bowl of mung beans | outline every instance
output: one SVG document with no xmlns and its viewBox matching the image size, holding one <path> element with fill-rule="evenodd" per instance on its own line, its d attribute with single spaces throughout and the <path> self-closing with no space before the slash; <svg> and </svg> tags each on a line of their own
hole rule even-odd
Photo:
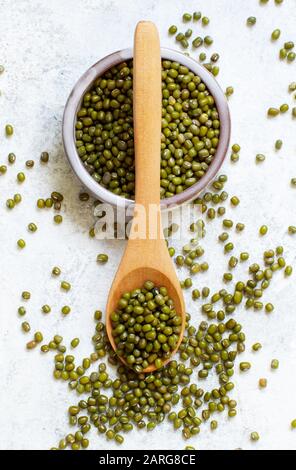
<svg viewBox="0 0 296 470">
<path fill-rule="evenodd" d="M 75 85 L 66 104 L 63 119 L 63 141 L 65 152 L 74 171 L 87 190 L 98 200 L 123 209 L 133 203 L 135 188 L 134 144 L 133 135 L 133 50 L 130 48 L 110 54 L 96 63 L 85 72 Z M 161 207 L 165 209 L 194 200 L 197 196 L 214 178 L 222 165 L 229 145 L 231 124 L 229 109 L 225 95 L 212 74 L 193 59 L 179 52 L 161 47 L 162 67 L 162 101 L 160 187 Z"/>
</svg>

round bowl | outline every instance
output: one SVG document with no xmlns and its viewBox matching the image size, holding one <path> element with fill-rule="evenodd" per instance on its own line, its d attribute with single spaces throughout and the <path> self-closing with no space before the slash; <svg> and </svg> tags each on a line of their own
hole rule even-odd
<svg viewBox="0 0 296 470">
<path fill-rule="evenodd" d="M 80 78 L 72 90 L 65 106 L 63 118 L 62 129 L 63 143 L 65 152 L 74 171 L 79 179 L 91 194 L 102 202 L 110 204 L 120 209 L 130 206 L 134 201 L 114 194 L 95 181 L 85 168 L 78 154 L 75 144 L 75 131 L 76 115 L 81 105 L 84 94 L 89 90 L 97 77 L 103 74 L 112 67 L 122 62 L 129 60 L 133 58 L 133 49 L 129 48 L 112 53 L 97 62 L 86 71 Z M 213 75 L 203 66 L 198 63 L 193 59 L 180 52 L 166 48 L 161 48 L 161 58 L 178 62 L 185 66 L 201 78 L 214 98 L 219 115 L 220 121 L 220 132 L 219 143 L 213 160 L 204 176 L 196 183 L 179 194 L 161 200 L 161 205 L 162 209 L 167 209 L 191 201 L 213 180 L 220 168 L 225 158 L 230 139 L 231 123 L 228 104 L 224 94 Z"/>
</svg>

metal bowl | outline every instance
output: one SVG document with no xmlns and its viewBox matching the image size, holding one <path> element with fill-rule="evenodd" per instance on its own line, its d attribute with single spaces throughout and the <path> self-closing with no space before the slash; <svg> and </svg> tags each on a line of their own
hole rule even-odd
<svg viewBox="0 0 296 470">
<path fill-rule="evenodd" d="M 96 182 L 88 172 L 84 166 L 78 154 L 75 144 L 75 131 L 76 115 L 81 105 L 84 94 L 91 88 L 94 81 L 112 67 L 122 62 L 133 58 L 133 49 L 130 48 L 115 52 L 107 56 L 100 60 L 88 69 L 80 78 L 72 90 L 65 106 L 62 127 L 63 143 L 66 154 L 73 169 L 77 176 L 90 193 L 96 198 L 103 202 L 111 204 L 119 209 L 123 209 L 133 204 L 133 200 L 124 198 L 113 193 Z M 168 209 L 192 200 L 213 180 L 220 168 L 225 158 L 230 141 L 231 123 L 228 103 L 222 90 L 213 76 L 201 65 L 191 58 L 177 51 L 166 48 L 161 48 L 161 58 L 178 62 L 186 67 L 201 78 L 214 98 L 219 115 L 220 121 L 220 132 L 219 143 L 213 160 L 204 176 L 196 183 L 179 194 L 161 200 L 161 205 L 162 209 Z"/>
</svg>

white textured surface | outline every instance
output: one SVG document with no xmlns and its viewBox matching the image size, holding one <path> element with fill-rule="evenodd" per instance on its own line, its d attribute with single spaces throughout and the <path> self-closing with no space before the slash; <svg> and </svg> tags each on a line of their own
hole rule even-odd
<svg viewBox="0 0 296 470">
<path fill-rule="evenodd" d="M 123 242 L 101 242 L 90 240 L 87 233 L 92 221 L 91 203 L 85 205 L 78 203 L 79 183 L 72 173 L 63 154 L 61 143 L 61 118 L 64 104 L 73 84 L 89 65 L 109 52 L 131 45 L 135 23 L 142 18 L 154 20 L 159 28 L 163 46 L 174 47 L 166 32 L 170 24 L 180 24 L 181 13 L 198 9 L 211 18 L 211 23 L 207 29 L 216 41 L 211 50 L 221 53 L 219 82 L 223 88 L 231 84 L 236 90 L 230 101 L 233 125 L 233 141 L 239 141 L 242 147 L 240 163 L 232 167 L 228 161 L 223 169 L 229 176 L 228 192 L 240 196 L 240 207 L 226 212 L 235 220 L 247 223 L 244 234 L 233 235 L 237 254 L 241 250 L 251 250 L 253 261 L 261 259 L 262 250 L 283 243 L 288 262 L 296 265 L 295 237 L 287 236 L 287 225 L 296 224 L 295 191 L 289 185 L 290 178 L 296 175 L 295 142 L 295 122 L 288 113 L 273 120 L 266 120 L 265 113 L 268 106 L 294 102 L 287 92 L 287 85 L 296 78 L 296 64 L 280 63 L 277 57 L 280 44 L 286 40 L 295 40 L 296 0 L 286 0 L 279 8 L 270 0 L 268 6 L 260 7 L 257 0 L 186 1 L 172 0 L 82 0 L 78 2 L 67 0 L 53 0 L 46 2 L 39 0 L 0 0 L 0 61 L 7 71 L 0 77 L 1 101 L 0 130 L 8 121 L 15 125 L 15 135 L 9 140 L 0 136 L 0 161 L 5 163 L 7 152 L 14 151 L 18 161 L 0 180 L 0 283 L 1 287 L 0 306 L 1 429 L 0 448 L 5 449 L 46 449 L 56 444 L 68 429 L 66 409 L 77 400 L 64 383 L 54 382 L 51 375 L 52 356 L 41 357 L 38 351 L 25 352 L 26 337 L 20 330 L 21 321 L 16 314 L 22 290 L 31 290 L 33 299 L 27 304 L 27 317 L 34 331 L 40 328 L 48 340 L 53 333 L 60 333 L 68 340 L 79 334 L 82 343 L 76 354 L 81 358 L 91 352 L 90 340 L 94 329 L 92 313 L 96 308 L 104 308 L 107 292 L 123 248 Z M 252 371 L 236 376 L 237 389 L 232 394 L 238 402 L 238 416 L 232 420 L 221 417 L 218 430 L 213 434 L 205 424 L 200 435 L 189 441 L 198 449 L 233 449 L 238 447 L 264 449 L 288 448 L 296 450 L 296 434 L 290 430 L 290 421 L 296 417 L 295 390 L 296 385 L 295 300 L 295 273 L 288 281 L 278 272 L 265 298 L 275 303 L 275 312 L 268 317 L 263 313 L 239 310 L 238 317 L 247 335 L 247 347 L 243 357 L 253 363 Z M 203 244 L 211 267 L 207 274 L 196 277 L 195 286 L 211 285 L 212 289 L 221 287 L 221 275 L 226 269 L 226 260 L 215 240 L 221 229 L 221 221 L 217 220 L 208 227 L 208 235 Z M 168 423 L 163 423 L 154 433 L 134 432 L 126 437 L 124 448 L 153 448 L 184 449 L 185 443 L 179 433 L 172 432 Z M 10 213 L 5 206 L 6 199 L 17 192 L 16 173 L 22 170 L 27 159 L 38 159 L 40 152 L 47 149 L 51 157 L 48 168 L 37 163 L 33 171 L 26 170 L 27 180 L 20 189 L 24 202 Z M 61 190 L 65 195 L 63 226 L 54 226 L 51 212 L 35 210 L 36 198 L 49 195 L 52 190 Z M 73 283 L 72 291 L 66 294 L 59 291 L 59 281 L 52 279 L 50 273 L 53 265 L 62 266 L 63 278 Z M 109 447 L 105 439 L 92 432 L 91 448 L 100 449 Z M 108 252 L 110 261 L 104 270 L 96 264 L 97 252 Z M 282 36 L 276 45 L 269 42 L 270 32 L 277 27 L 283 30 Z M 188 300 L 188 308 L 197 324 L 201 318 L 199 308 Z M 58 309 L 64 304 L 72 305 L 72 315 L 62 319 Z M 269 226 L 268 236 L 258 239 L 258 228 L 263 222 Z M 259 167 L 254 164 L 255 153 L 267 154 L 266 162 Z M 34 220 L 40 228 L 36 234 L 27 234 L 26 225 Z M 16 240 L 21 237 L 27 240 L 27 248 L 21 253 L 16 248 Z M 246 18 L 251 15 L 257 16 L 257 25 L 251 29 L 245 26 Z M 251 345 L 259 339 L 263 345 L 262 351 L 256 354 L 250 352 Z M 255 444 L 250 443 L 249 433 L 255 430 L 261 434 L 261 440 Z M 260 391 L 257 385 L 259 376 L 268 378 L 268 388 Z M 39 310 L 44 303 L 52 304 L 52 313 L 46 317 Z M 280 361 L 279 371 L 270 371 L 270 362 L 276 356 Z M 283 149 L 276 153 L 273 146 L 276 138 L 284 139 Z M 245 278 L 245 271 L 240 267 L 238 271 Z"/>
</svg>

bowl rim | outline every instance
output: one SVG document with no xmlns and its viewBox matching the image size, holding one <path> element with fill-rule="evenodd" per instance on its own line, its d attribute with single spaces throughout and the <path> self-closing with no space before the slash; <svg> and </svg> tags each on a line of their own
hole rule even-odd
<svg viewBox="0 0 296 470">
<path fill-rule="evenodd" d="M 84 95 L 91 87 L 96 78 L 104 73 L 112 67 L 122 62 L 133 58 L 133 48 L 128 48 L 111 53 L 104 57 L 91 66 L 78 80 L 74 86 L 67 100 L 64 110 L 62 122 L 62 136 L 64 151 L 75 174 L 91 194 L 102 202 L 110 204 L 120 209 L 125 209 L 134 204 L 133 200 L 124 198 L 113 193 L 96 182 L 88 172 L 84 166 L 78 154 L 75 144 L 75 132 L 76 114 L 81 104 Z M 231 128 L 231 121 L 228 103 L 224 93 L 213 75 L 202 65 L 192 58 L 177 50 L 161 47 L 161 58 L 178 62 L 184 65 L 201 78 L 214 98 L 220 118 L 220 132 L 219 141 L 215 156 L 206 173 L 199 181 L 183 191 L 182 193 L 161 200 L 161 209 L 167 209 L 172 208 L 184 203 L 189 202 L 196 198 L 201 191 L 206 188 L 216 175 L 221 167 L 226 156 L 230 140 Z"/>
</svg>

